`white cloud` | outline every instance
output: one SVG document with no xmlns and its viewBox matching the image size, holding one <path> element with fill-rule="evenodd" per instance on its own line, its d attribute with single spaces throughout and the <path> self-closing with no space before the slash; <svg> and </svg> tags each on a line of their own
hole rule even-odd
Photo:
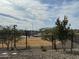
<svg viewBox="0 0 79 59">
<path fill-rule="evenodd" d="M 72 24 L 72 28 L 78 28 L 79 27 L 78 22 L 79 24 L 78 18 L 79 20 L 79 16 L 78 16 L 76 17 L 74 16 L 78 14 L 79 15 L 78 12 L 79 12 L 79 1 L 73 1 L 69 3 L 67 3 L 65 2 L 64 4 L 60 6 L 55 5 L 53 6 L 55 7 L 50 10 L 51 16 L 56 17 L 54 18 L 60 17 L 61 21 L 63 19 L 64 15 L 67 15 L 69 20 L 69 24 L 70 22 Z M 51 12 L 52 12 L 52 13 L 51 14 Z M 76 27 L 76 25 L 77 25 L 77 26 Z"/>
<path fill-rule="evenodd" d="M 17 1 L 17 0 L 2 0 L 2 1 L 0 1 L 1 4 L 0 4 L 0 13 L 5 13 L 5 14 L 8 14 L 19 18 L 24 20 L 28 20 L 28 22 L 26 21 L 24 22 L 24 21 L 19 21 L 19 20 L 18 21 L 15 21 L 12 19 L 12 22 L 10 21 L 11 20 L 11 18 L 6 18 L 7 21 L 4 21 L 2 19 L 0 19 L 1 22 L 2 22 L 2 24 L 5 24 L 6 25 L 8 23 L 8 24 L 18 24 L 19 26 L 22 26 L 23 29 L 25 27 L 29 29 L 31 29 L 31 24 L 30 23 L 34 22 L 34 21 L 37 22 L 37 26 L 39 24 L 40 27 L 41 27 L 39 23 L 43 23 L 41 21 L 38 21 L 38 20 L 42 20 L 47 18 L 45 18 L 47 15 L 46 16 L 43 14 L 48 12 L 45 11 L 46 10 L 45 7 L 43 7 L 43 5 L 41 5 L 38 1 L 34 1 L 34 0 L 19 0 Z M 4 18 L 1 16 L 1 18 Z M 17 22 L 19 22 L 17 23 Z M 23 27 L 23 26 L 25 26 Z M 45 16 L 45 17 L 44 17 Z M 8 19 L 8 20 L 7 19 Z M 19 23 L 19 24 L 18 23 Z M 41 24 L 42 25 L 42 24 Z"/>
<path fill-rule="evenodd" d="M 17 20 L 17 21 L 11 18 L 7 18 L 0 16 L 0 22 L 3 22 L 0 24 L 17 24 L 19 28 L 26 29 L 32 29 L 32 24 L 33 22 L 34 29 L 38 29 L 43 27 L 46 26 L 44 27 L 48 26 L 52 26 L 48 24 L 46 25 L 44 24 L 47 24 L 43 21 L 47 20 L 46 21 L 54 22 L 52 21 L 57 19 L 56 18 L 60 16 L 61 18 L 62 19 L 64 15 L 67 15 L 68 16 L 70 20 L 68 21 L 72 22 L 73 25 L 71 25 L 75 28 L 76 28 L 74 24 L 79 23 L 73 19 L 77 19 L 75 20 L 79 19 L 79 17 L 75 18 L 77 17 L 74 17 L 74 14 L 78 12 L 79 12 L 79 5 L 78 7 L 79 1 L 72 1 L 69 3 L 63 2 L 63 5 L 59 6 L 57 5 L 53 5 L 52 3 L 52 8 L 51 9 L 47 9 L 49 8 L 47 7 L 51 5 L 45 4 L 40 3 L 38 0 L 0 0 L 0 13 L 3 13 L 8 14 L 15 17 L 22 19 L 22 20 L 26 20 L 27 21 L 23 21 Z M 6 20 L 8 21 L 3 21 Z M 2 20 L 3 19 L 5 20 Z"/>
</svg>

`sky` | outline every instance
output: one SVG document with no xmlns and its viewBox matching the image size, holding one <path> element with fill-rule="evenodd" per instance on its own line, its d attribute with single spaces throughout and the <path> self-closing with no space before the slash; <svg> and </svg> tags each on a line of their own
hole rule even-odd
<svg viewBox="0 0 79 59">
<path fill-rule="evenodd" d="M 61 21 L 64 19 L 64 16 L 67 16 L 68 20 L 71 25 L 71 28 L 75 29 L 79 29 L 79 0 L 0 0 L 0 25 L 7 26 L 13 25 L 17 25 L 17 28 L 27 30 L 37 30 L 41 28 L 50 27 L 54 27 L 55 25 L 55 23 L 58 17 L 59 17 Z"/>
</svg>

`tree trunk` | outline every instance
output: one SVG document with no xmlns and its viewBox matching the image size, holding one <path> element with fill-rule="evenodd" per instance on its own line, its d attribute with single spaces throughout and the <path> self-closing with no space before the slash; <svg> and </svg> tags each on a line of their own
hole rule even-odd
<svg viewBox="0 0 79 59">
<path fill-rule="evenodd" d="M 54 45 L 53 43 L 54 39 L 53 41 L 53 35 L 52 38 L 52 50 Z"/>
<path fill-rule="evenodd" d="M 11 51 L 13 46 L 12 45 L 13 42 L 11 40 Z"/>
<path fill-rule="evenodd" d="M 16 36 L 14 31 L 14 38 L 13 36 L 14 44 L 14 49 L 16 49 Z"/>
<path fill-rule="evenodd" d="M 12 48 L 16 49 L 16 38 L 14 33 L 13 38 L 13 45 L 14 47 Z"/>
<path fill-rule="evenodd" d="M 73 51 L 72 52 L 73 47 L 73 36 L 71 39 L 71 54 Z"/>
<path fill-rule="evenodd" d="M 54 40 L 54 48 L 57 52 L 56 40 Z"/>
<path fill-rule="evenodd" d="M 9 50 L 9 44 L 10 42 L 8 40 L 7 46 L 7 50 Z"/>
<path fill-rule="evenodd" d="M 4 45 L 2 40 L 2 48 L 4 48 Z"/>
<path fill-rule="evenodd" d="M 12 26 L 14 27 L 13 39 L 14 41 L 14 49 L 16 49 L 16 30 L 15 32 L 16 28 L 17 25 Z"/>
<path fill-rule="evenodd" d="M 64 52 L 65 50 L 65 41 L 62 41 L 62 48 Z"/>
<path fill-rule="evenodd" d="M 27 35 L 26 37 L 26 49 L 27 47 Z"/>
<path fill-rule="evenodd" d="M 14 48 L 16 48 L 16 40 L 14 38 Z"/>
<path fill-rule="evenodd" d="M 53 38 L 53 34 L 52 37 L 52 50 L 53 48 L 57 51 L 56 43 L 56 39 Z"/>
<path fill-rule="evenodd" d="M 13 42 L 12 40 L 10 43 L 10 50 L 13 50 L 14 49 Z"/>
</svg>

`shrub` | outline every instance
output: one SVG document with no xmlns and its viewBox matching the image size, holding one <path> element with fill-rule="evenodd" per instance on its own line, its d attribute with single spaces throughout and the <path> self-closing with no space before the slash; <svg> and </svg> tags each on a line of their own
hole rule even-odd
<svg viewBox="0 0 79 59">
<path fill-rule="evenodd" d="M 41 50 L 44 52 L 46 52 L 47 51 L 45 47 L 43 46 L 41 46 Z"/>
</svg>

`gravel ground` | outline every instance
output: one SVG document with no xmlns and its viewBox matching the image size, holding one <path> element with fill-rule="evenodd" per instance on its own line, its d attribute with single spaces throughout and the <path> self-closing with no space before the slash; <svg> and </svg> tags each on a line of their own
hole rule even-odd
<svg viewBox="0 0 79 59">
<path fill-rule="evenodd" d="M 79 54 L 72 54 L 63 52 L 61 49 L 57 51 L 53 50 L 49 50 L 45 51 L 45 52 L 40 49 L 30 49 L 32 50 L 27 50 L 13 51 L 6 51 L 8 52 L 4 51 L 0 51 L 0 59 L 79 59 Z M 75 49 L 73 50 L 79 51 L 79 49 Z M 68 51 L 69 51 L 69 50 L 68 49 Z"/>
</svg>

